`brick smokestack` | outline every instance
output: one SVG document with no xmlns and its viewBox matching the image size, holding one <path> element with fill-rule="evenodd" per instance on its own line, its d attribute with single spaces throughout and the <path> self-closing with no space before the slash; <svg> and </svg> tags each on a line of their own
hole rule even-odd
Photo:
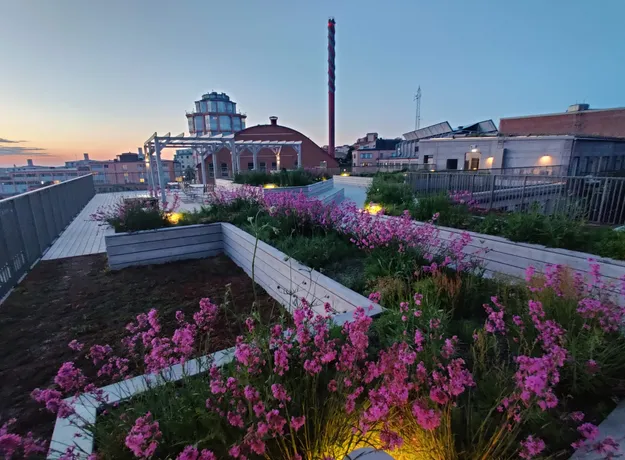
<svg viewBox="0 0 625 460">
<path fill-rule="evenodd" d="M 328 153 L 333 159 L 335 156 L 335 22 L 334 18 L 329 18 L 328 23 L 328 112 L 329 131 L 328 148 Z"/>
</svg>

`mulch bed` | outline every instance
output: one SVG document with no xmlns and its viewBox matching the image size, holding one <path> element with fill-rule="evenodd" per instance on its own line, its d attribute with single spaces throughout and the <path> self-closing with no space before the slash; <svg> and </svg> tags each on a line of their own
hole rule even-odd
<svg viewBox="0 0 625 460">
<path fill-rule="evenodd" d="M 15 430 L 21 433 L 32 430 L 36 435 L 50 439 L 55 417 L 29 398 L 33 388 L 49 388 L 62 362 L 75 360 L 77 354 L 66 346 L 73 338 L 85 344 L 82 356 L 92 344 L 110 344 L 117 352 L 127 324 L 138 315 L 154 308 L 158 309 L 164 333 L 171 333 L 176 326 L 174 315 L 177 310 L 185 312 L 188 319 L 199 307 L 199 299 L 209 297 L 215 304 L 221 304 L 228 295 L 229 303 L 228 314 L 222 313 L 211 341 L 211 352 L 233 346 L 237 335 L 242 331 L 244 314 L 250 312 L 254 298 L 252 280 L 226 256 L 143 267 L 133 267 L 114 272 L 107 269 L 107 255 L 99 254 L 39 262 L 0 307 L 0 425 L 9 418 L 18 418 Z M 257 286 L 258 309 L 266 322 L 282 313 L 281 307 L 261 288 Z"/>
</svg>

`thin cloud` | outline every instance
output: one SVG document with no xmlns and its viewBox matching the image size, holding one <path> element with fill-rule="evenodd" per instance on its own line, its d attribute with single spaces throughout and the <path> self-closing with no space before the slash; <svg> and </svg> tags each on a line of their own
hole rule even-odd
<svg viewBox="0 0 625 460">
<path fill-rule="evenodd" d="M 21 140 L 11 140 L 3 138 L 0 138 L 0 156 L 21 155 L 25 156 L 30 155 L 37 156 L 48 155 L 45 148 L 31 147 L 12 145 L 14 144 L 26 142 Z M 1 145 L 3 144 L 12 144 L 10 145 Z"/>
<path fill-rule="evenodd" d="M 0 138 L 0 143 L 22 143 L 27 141 L 19 140 L 11 140 L 3 138 Z"/>
</svg>

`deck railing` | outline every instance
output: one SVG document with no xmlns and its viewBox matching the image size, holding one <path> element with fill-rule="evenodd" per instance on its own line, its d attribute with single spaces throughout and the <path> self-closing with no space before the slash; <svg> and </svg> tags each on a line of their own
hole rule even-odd
<svg viewBox="0 0 625 460">
<path fill-rule="evenodd" d="M 490 174 L 486 175 L 458 173 L 420 173 L 412 172 L 407 174 L 407 181 L 412 187 L 416 194 L 421 196 L 458 191 L 468 191 L 478 207 L 489 210 L 494 209 L 513 211 L 537 210 L 545 214 L 556 214 L 565 215 L 570 218 L 597 224 L 618 225 L 625 223 L 625 178 L 586 176 L 588 177 L 547 175 L 522 175 Z"/>
<path fill-rule="evenodd" d="M 0 201 L 0 301 L 10 290 L 31 267 L 95 194 L 93 176 L 87 175 L 5 199 Z"/>
</svg>

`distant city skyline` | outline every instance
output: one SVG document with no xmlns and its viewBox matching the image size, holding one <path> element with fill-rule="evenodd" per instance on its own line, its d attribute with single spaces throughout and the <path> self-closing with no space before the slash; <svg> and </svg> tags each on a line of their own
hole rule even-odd
<svg viewBox="0 0 625 460">
<path fill-rule="evenodd" d="M 186 0 L 174 3 L 161 0 L 86 2 L 77 0 L 25 1 L 0 0 L 3 22 L 0 34 L 0 166 L 23 165 L 28 157 L 42 165 L 61 165 L 88 152 L 93 159 L 111 159 L 123 152 L 135 152 L 153 132 L 189 132 L 185 114 L 203 94 L 211 91 L 226 92 L 247 116 L 247 127 L 269 123 L 269 116 L 278 116 L 278 123 L 299 130 L 321 146 L 327 144 L 327 18 L 336 18 L 336 145 L 350 144 L 370 131 L 392 139 L 414 129 L 415 105 L 413 98 L 418 86 L 422 88 L 421 127 L 447 120 L 455 127 L 491 118 L 497 125 L 501 117 L 565 111 L 568 105 L 583 101 L 596 108 L 625 106 L 625 48 L 620 33 L 625 1 L 606 0 L 598 4 L 581 0 L 528 1 L 515 3 L 478 0 L 469 3 L 461 0 L 439 2 L 415 0 L 380 3 L 372 0 L 299 2 L 285 0 L 229 2 Z"/>
</svg>

